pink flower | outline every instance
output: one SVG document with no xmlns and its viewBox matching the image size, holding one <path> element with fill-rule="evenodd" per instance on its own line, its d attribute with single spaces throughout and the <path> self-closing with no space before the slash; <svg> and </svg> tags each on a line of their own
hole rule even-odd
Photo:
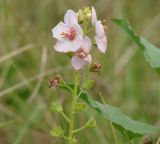
<svg viewBox="0 0 160 144">
<path fill-rule="evenodd" d="M 74 56 L 73 56 L 71 60 L 72 66 L 75 70 L 79 70 L 81 69 L 88 64 L 91 64 L 91 54 L 90 56 L 89 52 L 92 46 L 91 41 L 88 37 L 83 37 L 83 43 L 81 48 L 76 51 Z"/>
<path fill-rule="evenodd" d="M 92 6 L 91 19 L 92 25 L 94 25 L 97 21 L 97 15 L 95 10 L 93 6 Z"/>
<path fill-rule="evenodd" d="M 65 53 L 70 52 L 74 52 L 78 50 L 81 46 L 83 41 L 82 38 L 83 33 L 81 28 L 79 24 L 78 23 L 78 18 L 75 12 L 71 10 L 68 10 L 65 15 L 64 18 L 64 23 L 62 22 L 59 23 L 52 29 L 53 37 L 57 39 L 57 41 L 55 45 L 54 46 L 55 50 L 59 52 L 63 52 Z"/>
<path fill-rule="evenodd" d="M 101 23 L 101 21 L 97 21 L 95 24 L 96 33 L 95 40 L 97 45 L 99 49 L 102 53 L 106 53 L 105 52 L 107 48 L 107 40 L 103 26 Z"/>
<path fill-rule="evenodd" d="M 97 17 L 96 12 L 93 6 L 92 8 L 92 12 L 91 21 L 93 25 L 95 25 L 96 34 L 95 39 L 98 49 L 103 53 L 105 53 L 105 52 L 107 48 L 107 38 L 106 37 L 104 28 L 101 22 L 102 21 L 97 20 Z"/>
</svg>

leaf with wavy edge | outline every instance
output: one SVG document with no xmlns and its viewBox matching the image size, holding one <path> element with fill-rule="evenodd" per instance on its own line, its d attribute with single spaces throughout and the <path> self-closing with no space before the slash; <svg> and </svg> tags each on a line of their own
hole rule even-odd
<svg viewBox="0 0 160 144">
<path fill-rule="evenodd" d="M 120 109 L 114 106 L 106 104 L 105 105 L 97 101 L 96 101 L 91 97 L 85 93 L 82 93 L 80 97 L 88 104 L 93 108 L 95 109 L 103 116 L 107 119 L 111 121 L 118 130 L 119 130 L 125 135 L 129 138 L 131 139 L 137 137 L 137 136 L 141 136 L 145 134 L 150 134 L 157 133 L 159 131 L 160 133 L 160 128 L 153 126 L 137 121 L 136 121 L 132 119 L 128 116 L 123 113 Z"/>
<path fill-rule="evenodd" d="M 133 29 L 127 20 L 123 19 L 112 19 L 112 21 L 121 27 L 122 27 L 125 32 L 127 32 L 132 39 L 133 40 L 139 45 L 139 47 L 143 50 L 145 58 L 153 68 L 156 68 L 159 72 L 160 68 L 160 49 L 156 47 L 156 46 L 152 44 L 144 38 L 140 36 L 139 36 L 135 33 Z"/>
<path fill-rule="evenodd" d="M 85 92 L 81 91 L 79 87 L 80 98 L 85 101 L 88 105 L 95 109 L 96 111 L 100 113 L 100 115 L 106 118 L 106 119 L 111 121 L 117 129 L 123 133 L 126 136 L 131 139 L 133 138 L 147 134 L 152 134 L 160 132 L 160 127 L 153 126 L 148 124 L 137 121 L 132 119 L 128 116 L 123 113 L 119 108 L 111 105 L 105 104 L 103 104 L 95 100 Z M 60 86 L 60 88 L 62 88 L 69 91 L 71 90 L 64 86 Z M 73 88 L 73 84 L 67 84 L 72 88 Z"/>
</svg>

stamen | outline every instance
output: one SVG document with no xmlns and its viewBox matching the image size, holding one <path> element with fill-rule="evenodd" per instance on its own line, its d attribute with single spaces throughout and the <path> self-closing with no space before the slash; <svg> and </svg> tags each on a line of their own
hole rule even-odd
<svg viewBox="0 0 160 144">
<path fill-rule="evenodd" d="M 79 49 L 75 52 L 75 55 L 79 56 L 81 58 L 85 58 L 87 55 L 88 54 L 84 51 L 85 50 L 81 48 Z"/>
<path fill-rule="evenodd" d="M 71 41 L 75 39 L 76 35 L 76 31 L 72 26 L 69 31 L 70 32 L 62 32 L 61 35 L 65 38 Z"/>
</svg>

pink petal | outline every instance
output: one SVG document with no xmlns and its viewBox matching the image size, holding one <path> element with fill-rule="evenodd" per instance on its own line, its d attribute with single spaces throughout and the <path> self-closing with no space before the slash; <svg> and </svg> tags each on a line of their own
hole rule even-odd
<svg viewBox="0 0 160 144">
<path fill-rule="evenodd" d="M 70 51 L 73 52 L 77 51 L 82 45 L 83 44 L 83 40 L 81 35 L 78 36 L 77 35 L 73 41 L 69 41 L 71 42 L 71 46 Z"/>
<path fill-rule="evenodd" d="M 70 52 L 74 52 L 78 50 L 82 45 L 82 41 L 83 43 L 82 38 L 81 36 L 77 36 L 73 41 L 63 40 L 65 41 L 60 41 L 58 40 L 54 46 L 54 49 L 59 52 L 64 52 L 65 53 Z"/>
<path fill-rule="evenodd" d="M 68 28 L 64 23 L 61 22 L 59 23 L 52 29 L 53 37 L 61 41 L 65 40 L 64 39 L 62 34 L 63 32 L 67 32 L 69 30 L 69 26 Z"/>
<path fill-rule="evenodd" d="M 107 40 L 105 35 L 101 38 L 100 38 L 97 36 L 95 36 L 95 40 L 98 48 L 102 53 L 106 53 L 105 52 L 107 48 Z"/>
<path fill-rule="evenodd" d="M 92 61 L 91 55 L 89 55 L 86 57 L 82 59 L 85 61 L 89 64 L 91 64 L 91 59 Z"/>
<path fill-rule="evenodd" d="M 83 35 L 83 33 L 82 29 L 79 24 L 76 23 L 72 24 L 71 28 L 72 26 L 76 31 L 76 35 Z"/>
<path fill-rule="evenodd" d="M 105 33 L 102 23 L 101 25 L 101 21 L 99 21 L 95 23 L 96 34 L 98 37 L 102 37 L 106 34 Z"/>
<path fill-rule="evenodd" d="M 70 26 L 74 23 L 78 23 L 78 18 L 76 13 L 72 10 L 68 10 L 65 15 L 64 18 L 64 23 L 69 26 Z"/>
<path fill-rule="evenodd" d="M 82 69 L 86 64 L 87 66 L 87 62 L 77 56 L 73 56 L 71 60 L 72 67 L 76 70 L 79 70 Z"/>
<path fill-rule="evenodd" d="M 69 41 L 65 40 L 66 41 L 57 41 L 55 45 L 54 44 L 54 49 L 58 52 L 62 52 L 66 53 L 70 51 L 71 47 L 71 43 Z"/>
<path fill-rule="evenodd" d="M 92 7 L 92 11 L 91 18 L 92 25 L 94 25 L 97 21 L 97 17 L 96 12 L 94 8 L 95 7 Z"/>
<path fill-rule="evenodd" d="M 90 49 L 91 51 L 92 45 L 90 38 L 89 38 L 85 36 L 83 38 L 83 42 L 82 47 L 86 53 L 89 53 Z"/>
</svg>

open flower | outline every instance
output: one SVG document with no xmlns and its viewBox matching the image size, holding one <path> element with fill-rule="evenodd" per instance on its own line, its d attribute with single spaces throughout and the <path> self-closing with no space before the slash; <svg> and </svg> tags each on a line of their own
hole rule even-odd
<svg viewBox="0 0 160 144">
<path fill-rule="evenodd" d="M 91 64 L 91 54 L 90 56 L 89 52 L 92 46 L 91 41 L 88 37 L 83 37 L 83 43 L 81 47 L 81 48 L 76 51 L 74 56 L 73 56 L 71 60 L 72 66 L 75 70 L 79 70 L 83 68 L 85 66 L 89 64 Z"/>
<path fill-rule="evenodd" d="M 78 50 L 81 46 L 83 41 L 82 38 L 83 33 L 81 28 L 79 24 L 78 25 L 78 20 L 77 16 L 75 12 L 71 10 L 68 10 L 65 15 L 64 18 L 64 23 L 62 22 L 59 23 L 52 29 L 53 37 L 58 40 L 54 46 L 55 50 L 59 52 L 63 52 L 65 53 L 70 52 L 74 52 Z"/>
<path fill-rule="evenodd" d="M 107 48 L 107 38 L 106 37 L 104 28 L 102 23 L 100 22 L 102 21 L 97 20 L 97 17 L 96 12 L 94 8 L 95 7 L 92 7 L 92 11 L 91 20 L 92 24 L 95 25 L 96 36 L 95 37 L 95 41 L 99 50 L 103 53 L 105 53 L 105 52 Z"/>
</svg>

